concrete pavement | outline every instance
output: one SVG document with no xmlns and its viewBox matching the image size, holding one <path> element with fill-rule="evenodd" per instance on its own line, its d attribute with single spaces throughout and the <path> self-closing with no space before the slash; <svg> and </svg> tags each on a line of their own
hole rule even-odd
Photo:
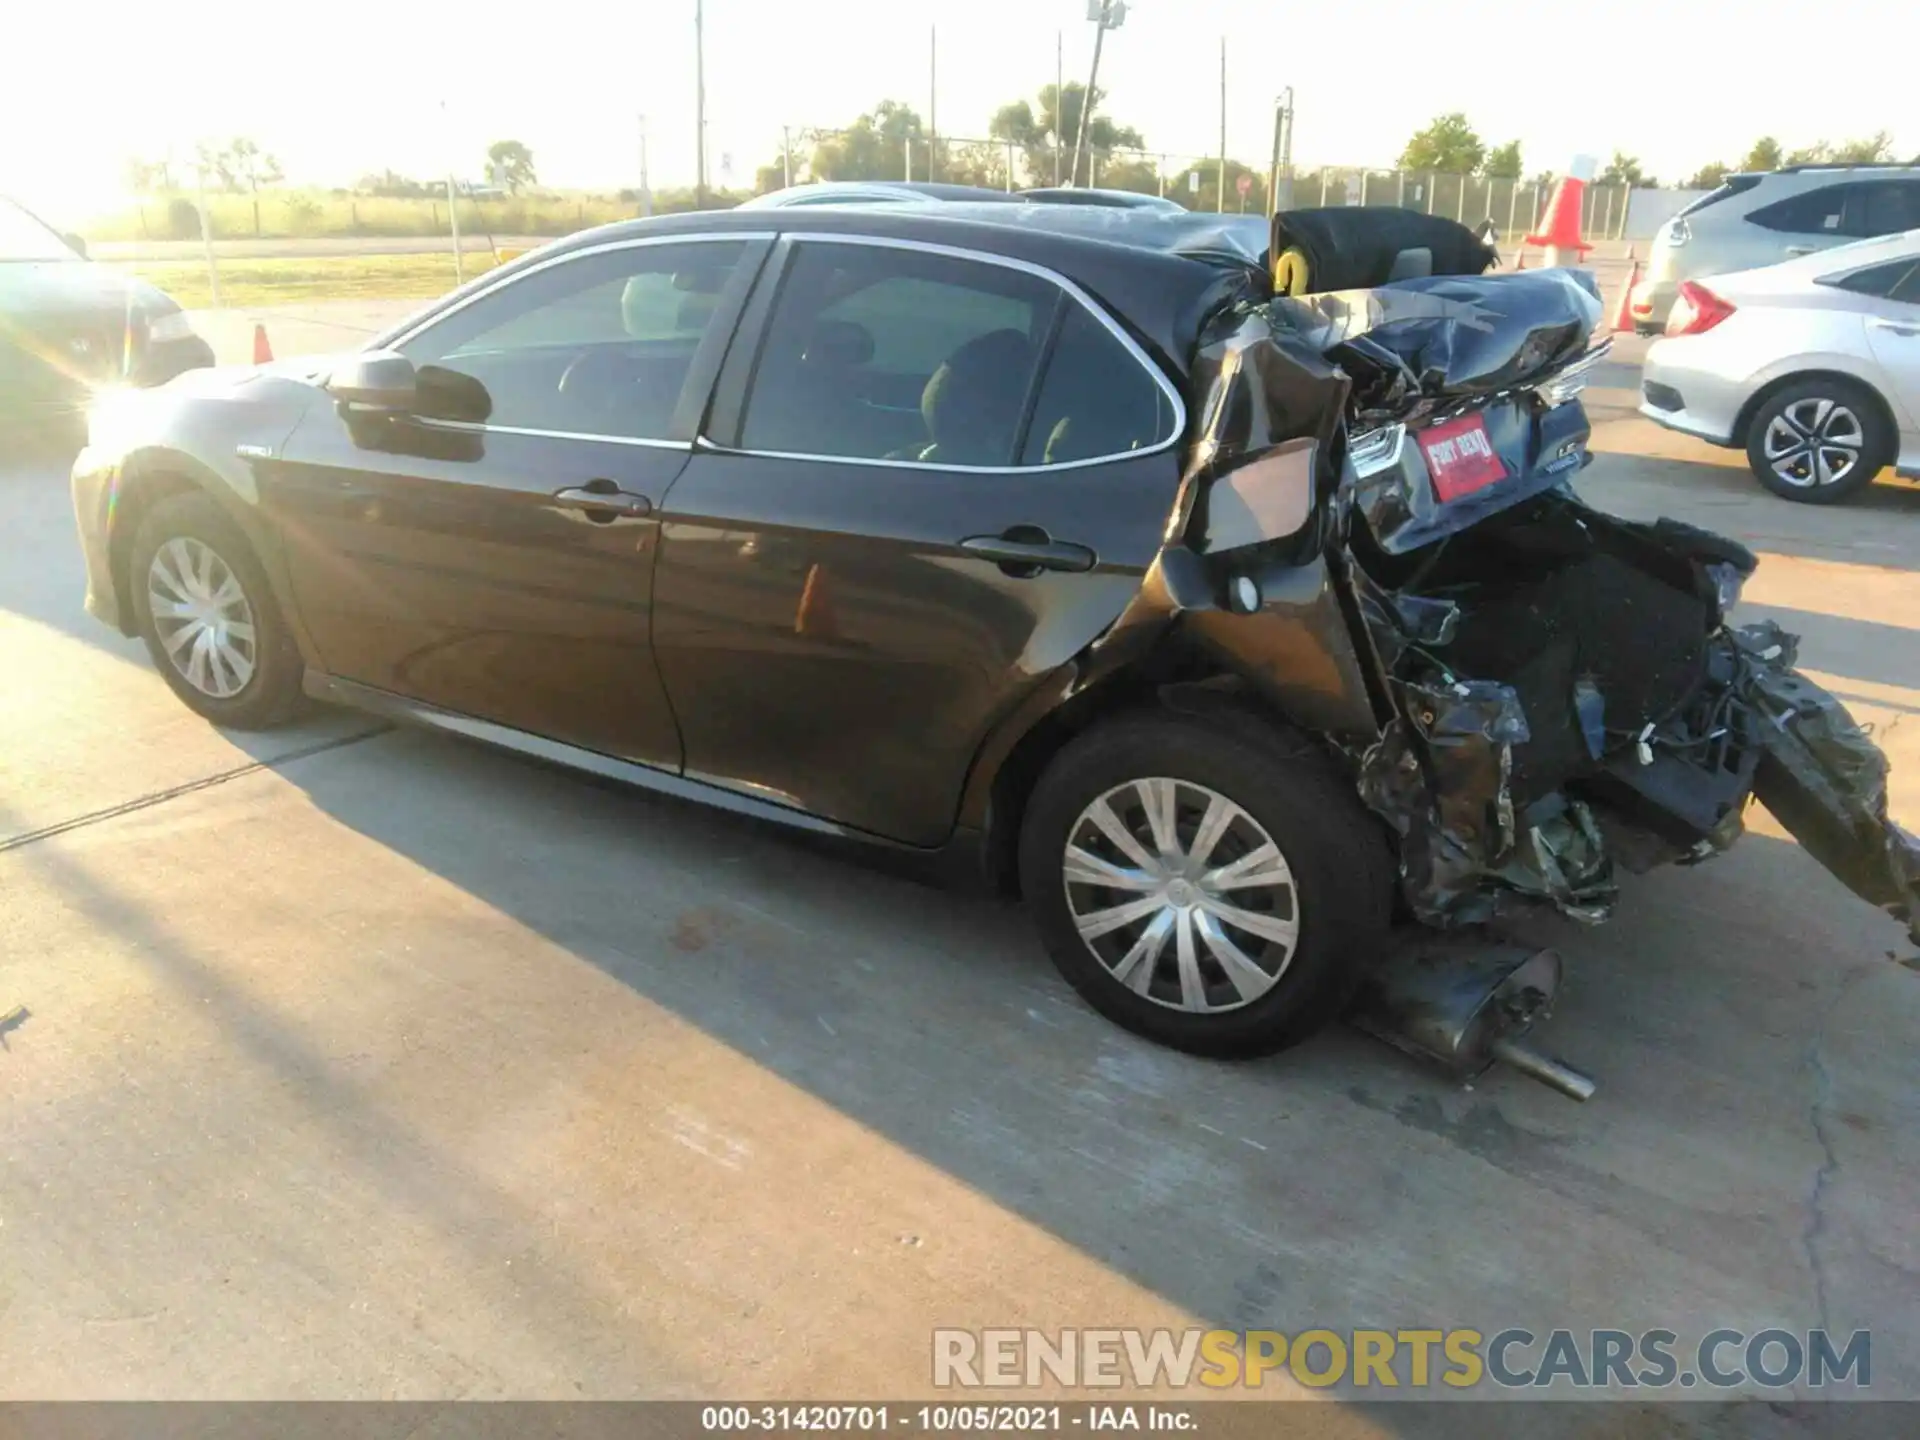
<svg viewBox="0 0 1920 1440">
<path fill-rule="evenodd" d="M 1584 1108 L 1508 1073 L 1469 1090 L 1346 1030 L 1257 1065 L 1210 1065 L 1139 1043 L 1088 1012 L 1054 975 L 1018 911 L 881 876 L 786 837 L 444 739 L 325 713 L 273 737 L 222 736 L 182 710 L 139 648 L 85 618 L 64 490 L 50 468 L 1 471 L 0 1008 L 27 1007 L 0 1049 L 0 1397 L 340 1397 L 893 1396 L 927 1393 L 933 1326 L 1511 1327 L 1873 1329 L 1874 1393 L 1918 1398 L 1920 981 L 1899 928 L 1849 896 L 1768 822 L 1713 864 L 1630 880 L 1617 921 L 1593 932 L 1543 921 L 1571 976 L 1545 1043 L 1602 1080 Z M 1622 409 L 1626 364 L 1596 394 L 1598 460 L 1582 483 L 1598 504 L 1714 525 L 1767 552 L 1749 600 L 1806 635 L 1805 663 L 1854 697 L 1896 759 L 1895 811 L 1920 824 L 1920 490 L 1884 485 L 1862 505 L 1823 511 L 1773 500 L 1721 453 L 1657 433 Z M 1676 1420 L 1474 1410 L 1459 1434 L 1737 1433 L 1705 1404 Z M 1276 1420 L 1276 1434 L 1432 1434 L 1428 1412 L 1320 1407 Z M 1742 1411 L 1737 1434 L 1807 1434 L 1807 1412 Z"/>
</svg>

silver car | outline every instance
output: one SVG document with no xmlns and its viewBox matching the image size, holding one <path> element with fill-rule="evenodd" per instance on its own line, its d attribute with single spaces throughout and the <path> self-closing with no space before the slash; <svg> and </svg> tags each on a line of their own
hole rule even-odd
<svg viewBox="0 0 1920 1440">
<path fill-rule="evenodd" d="M 1820 504 L 1840 501 L 1866 487 L 1890 463 L 1902 477 L 1920 479 L 1920 227 L 1901 235 L 1859 242 L 1765 268 L 1681 284 L 1665 338 L 1650 347 L 1643 371 L 1641 413 L 1662 426 L 1747 452 L 1752 471 L 1768 490 L 1790 500 Z"/>
<path fill-rule="evenodd" d="M 1860 239 L 1894 235 L 1920 226 L 1920 165 L 1800 166 L 1773 172 L 1736 175 L 1665 224 L 1657 234 L 1645 276 L 1630 296 L 1631 320 L 1642 334 L 1656 334 L 1664 327 L 1682 281 L 1751 270 Z"/>
</svg>

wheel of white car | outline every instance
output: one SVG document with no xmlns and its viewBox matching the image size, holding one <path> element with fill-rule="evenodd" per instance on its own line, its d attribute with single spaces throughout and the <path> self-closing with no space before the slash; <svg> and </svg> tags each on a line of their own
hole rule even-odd
<svg viewBox="0 0 1920 1440">
<path fill-rule="evenodd" d="M 1752 472 L 1770 492 L 1799 503 L 1825 504 L 1841 502 L 1868 486 L 1893 455 L 1894 435 L 1876 398 L 1858 384 L 1836 377 L 1816 377 L 1787 385 L 1766 400 L 1748 426 L 1747 452 Z"/>
<path fill-rule="evenodd" d="M 1386 941 L 1393 871 L 1384 829 L 1315 748 L 1258 720 L 1243 723 L 1145 715 L 1101 725 L 1067 746 L 1044 773 L 1029 802 L 1020 837 L 1022 889 L 1056 967 L 1091 1005 L 1124 1027 L 1177 1049 L 1223 1057 L 1269 1053 L 1301 1041 L 1339 1015 Z"/>
<path fill-rule="evenodd" d="M 194 492 L 163 500 L 144 517 L 134 540 L 127 578 L 137 627 L 160 674 L 184 703 L 208 720 L 236 729 L 267 729 L 281 723 L 299 706 L 303 663 L 267 579 L 243 531 L 210 495 Z"/>
</svg>

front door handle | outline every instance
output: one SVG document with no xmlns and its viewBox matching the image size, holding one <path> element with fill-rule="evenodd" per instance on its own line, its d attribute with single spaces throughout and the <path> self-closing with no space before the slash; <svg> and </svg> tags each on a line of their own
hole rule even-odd
<svg viewBox="0 0 1920 1440">
<path fill-rule="evenodd" d="M 553 493 L 551 500 L 557 507 L 588 512 L 588 518 L 610 520 L 622 517 L 642 517 L 651 513 L 652 503 L 647 497 L 622 490 L 613 481 L 597 479 L 581 486 L 564 488 Z"/>
<path fill-rule="evenodd" d="M 1815 253 L 1815 247 L 1807 246 L 1786 246 L 1783 251 L 1787 256 L 1795 258 L 1802 257 Z"/>
<path fill-rule="evenodd" d="M 998 536 L 971 537 L 960 541 L 960 548 L 970 555 L 997 563 L 1008 575 L 1029 579 L 1046 569 L 1082 573 L 1093 569 L 1097 559 L 1096 551 L 1082 545 L 1054 540 L 1042 527 L 1021 525 L 1012 527 Z"/>
<path fill-rule="evenodd" d="M 1920 320 L 1906 322 L 1875 318 L 1868 321 L 1872 328 L 1883 330 L 1898 336 L 1909 338 L 1920 336 Z"/>
</svg>

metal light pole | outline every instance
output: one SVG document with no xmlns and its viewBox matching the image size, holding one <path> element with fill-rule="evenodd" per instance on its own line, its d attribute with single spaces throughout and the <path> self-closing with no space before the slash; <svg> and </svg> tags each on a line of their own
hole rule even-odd
<svg viewBox="0 0 1920 1440">
<path fill-rule="evenodd" d="M 457 209 L 456 182 L 453 171 L 449 169 L 446 178 L 446 191 L 448 200 L 450 227 L 457 283 L 464 284 L 464 263 Z M 449 144 L 451 153 L 451 136 L 446 129 L 447 105 L 444 99 L 440 102 L 443 118 L 443 142 Z"/>
<path fill-rule="evenodd" d="M 1291 206 L 1293 90 L 1289 86 L 1275 101 L 1275 117 L 1273 147 L 1270 162 L 1268 193 L 1268 212 L 1270 217 L 1278 212 L 1281 207 L 1279 197 L 1279 182 L 1284 172 L 1288 185 L 1288 205 Z"/>
<path fill-rule="evenodd" d="M 1089 129 L 1090 118 L 1095 102 L 1098 70 L 1104 35 L 1109 29 L 1119 29 L 1126 15 L 1126 0 L 1089 0 L 1088 18 L 1096 23 L 1096 38 L 1087 90 L 1084 96 L 1078 125 L 1069 184 L 1077 184 L 1081 159 Z"/>
<path fill-rule="evenodd" d="M 707 202 L 706 128 L 704 69 L 704 0 L 695 0 L 696 62 L 696 209 L 705 209 Z"/>
<path fill-rule="evenodd" d="M 793 184 L 793 175 L 790 127 L 782 126 L 783 141 L 782 152 L 784 188 L 791 188 Z"/>
<path fill-rule="evenodd" d="M 937 26 L 930 26 L 928 139 L 929 147 L 927 178 L 930 182 L 936 178 L 934 173 L 937 136 Z"/>
<path fill-rule="evenodd" d="M 651 217 L 653 208 L 650 187 L 647 116 L 641 113 L 639 121 L 640 197 L 642 218 Z"/>
<path fill-rule="evenodd" d="M 1064 94 L 1063 69 L 1063 32 L 1056 31 L 1056 88 L 1054 130 L 1053 184 L 1057 189 L 1061 184 L 1062 178 L 1061 173 L 1065 139 L 1061 131 Z"/>
<path fill-rule="evenodd" d="M 1224 213 L 1224 196 L 1226 184 L 1227 160 L 1227 45 L 1224 35 L 1221 40 L 1220 63 L 1220 159 L 1216 189 L 1216 213 Z"/>
</svg>

